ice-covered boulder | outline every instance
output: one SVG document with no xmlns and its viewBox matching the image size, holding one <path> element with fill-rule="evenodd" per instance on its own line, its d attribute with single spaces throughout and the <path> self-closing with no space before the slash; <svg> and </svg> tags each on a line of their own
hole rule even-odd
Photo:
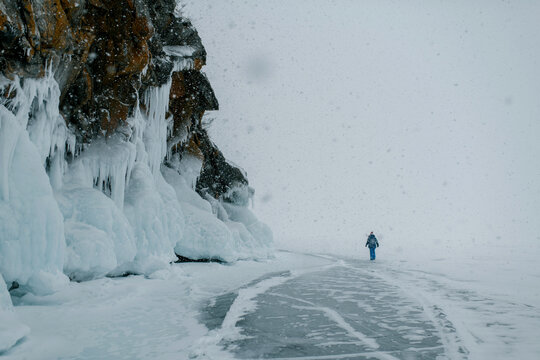
<svg viewBox="0 0 540 360">
<path fill-rule="evenodd" d="M 198 195 L 187 182 L 185 178 L 175 170 L 164 166 L 161 171 L 168 183 L 172 185 L 182 206 L 186 221 L 184 238 L 175 245 L 175 253 L 191 259 L 218 259 L 229 262 L 241 259 L 268 257 L 271 251 L 272 233 L 264 224 L 260 223 L 249 209 L 237 206 L 229 205 L 211 197 L 212 204 Z M 230 209 L 233 218 L 228 215 Z"/>
<path fill-rule="evenodd" d="M 65 186 L 57 195 L 57 199 L 65 219 L 65 233 L 67 249 L 65 258 L 64 271 L 71 279 L 79 280 L 86 280 L 100 277 L 112 272 L 120 272 L 123 267 L 134 259 L 136 252 L 135 236 L 131 226 L 123 213 L 110 198 L 106 196 L 100 191 L 93 188 L 75 184 Z"/>
<path fill-rule="evenodd" d="M 239 244 L 235 243 L 235 238 L 229 229 L 222 221 L 218 220 L 214 214 L 203 210 L 188 203 L 182 203 L 186 221 L 186 225 L 184 238 L 175 245 L 175 253 L 191 259 L 218 259 L 227 262 L 232 262 L 238 260 L 239 256 Z"/>
<path fill-rule="evenodd" d="M 114 244 L 111 238 L 107 233 L 100 229 L 84 223 L 76 221 L 67 221 L 65 224 L 65 232 L 67 247 L 64 267 L 64 271 L 72 280 L 81 281 L 102 277 L 117 267 L 117 262 L 114 250 Z"/>
<path fill-rule="evenodd" d="M 191 259 L 219 259 L 225 261 L 234 261 L 238 259 L 234 242 L 234 238 L 227 226 L 212 213 L 212 208 L 210 204 L 199 196 L 187 183 L 184 177 L 179 174 L 176 170 L 163 166 L 162 171 L 165 180 L 171 185 L 175 192 L 177 201 L 181 204 L 185 219 L 185 230 L 183 238 L 175 244 L 175 253 Z"/>
</svg>

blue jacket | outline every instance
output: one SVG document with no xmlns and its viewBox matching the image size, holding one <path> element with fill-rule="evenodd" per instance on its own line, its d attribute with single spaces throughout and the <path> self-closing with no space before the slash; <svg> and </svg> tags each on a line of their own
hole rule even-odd
<svg viewBox="0 0 540 360">
<path fill-rule="evenodd" d="M 366 242 L 366 246 L 370 248 L 374 248 L 379 247 L 379 244 L 377 239 L 374 234 L 370 234 Z"/>
</svg>

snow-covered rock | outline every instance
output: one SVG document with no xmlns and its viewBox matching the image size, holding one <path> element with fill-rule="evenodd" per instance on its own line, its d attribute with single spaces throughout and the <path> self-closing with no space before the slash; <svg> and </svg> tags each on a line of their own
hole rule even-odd
<svg viewBox="0 0 540 360">
<path fill-rule="evenodd" d="M 168 183 L 172 185 L 182 206 L 186 220 L 185 233 L 182 240 L 175 245 L 175 252 L 183 256 L 194 259 L 219 259 L 225 261 L 235 261 L 241 259 L 268 257 L 271 252 L 272 236 L 270 229 L 258 221 L 253 213 L 245 207 L 231 205 L 209 197 L 206 201 L 198 195 L 189 185 L 184 176 L 179 174 L 176 170 L 163 166 L 161 171 Z M 192 172 L 187 171 L 188 178 Z"/>
<path fill-rule="evenodd" d="M 236 261 L 239 257 L 238 248 L 234 237 L 226 225 L 221 221 L 217 219 L 213 213 L 202 210 L 188 203 L 182 203 L 186 220 L 185 236 L 182 241 L 177 243 L 175 247 L 175 252 L 185 257 L 193 259 L 219 259 L 228 262 Z"/>
<path fill-rule="evenodd" d="M 181 205 L 185 216 L 185 231 L 184 236 L 181 240 L 177 242 L 174 249 L 176 253 L 188 258 L 195 259 L 219 259 L 225 261 L 234 261 L 238 259 L 238 255 L 235 248 L 234 238 L 227 226 L 212 213 L 212 206 L 198 195 L 187 183 L 185 179 L 176 171 L 167 167 L 163 166 L 162 171 L 165 178 L 175 191 L 176 197 Z"/>
<path fill-rule="evenodd" d="M 135 237 L 132 228 L 124 214 L 116 205 L 113 200 L 106 196 L 100 191 L 89 187 L 74 184 L 66 187 L 56 196 L 65 220 L 65 232 L 67 248 L 64 266 L 64 271 L 71 279 L 84 280 L 100 277 L 115 270 L 119 271 L 135 258 L 136 250 Z"/>
</svg>

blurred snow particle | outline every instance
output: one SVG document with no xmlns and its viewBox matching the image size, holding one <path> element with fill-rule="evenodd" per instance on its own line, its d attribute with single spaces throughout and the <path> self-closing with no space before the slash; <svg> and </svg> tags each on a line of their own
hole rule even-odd
<svg viewBox="0 0 540 360">
<path fill-rule="evenodd" d="M 272 197 L 271 193 L 267 193 L 265 194 L 261 197 L 261 201 L 264 203 L 267 203 L 271 201 L 272 199 Z"/>
<path fill-rule="evenodd" d="M 93 52 L 91 52 L 90 54 L 89 52 L 88 58 L 88 62 L 90 63 L 94 61 L 97 57 L 98 56 L 97 53 Z"/>
<path fill-rule="evenodd" d="M 273 71 L 273 64 L 269 61 L 267 57 L 259 54 L 251 57 L 247 62 L 246 68 L 246 72 L 249 80 L 254 81 L 263 81 L 270 77 Z"/>
</svg>

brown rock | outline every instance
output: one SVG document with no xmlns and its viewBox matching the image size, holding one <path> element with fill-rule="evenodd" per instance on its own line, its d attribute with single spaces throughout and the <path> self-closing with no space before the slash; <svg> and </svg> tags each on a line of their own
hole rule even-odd
<svg viewBox="0 0 540 360">
<path fill-rule="evenodd" d="M 1 32 L 5 32 L 7 30 L 6 26 L 8 22 L 8 17 L 3 13 L 1 7 L 0 9 L 0 30 Z"/>
<path fill-rule="evenodd" d="M 200 142 L 197 137 L 196 135 L 192 136 L 188 142 L 186 147 L 185 148 L 185 152 L 198 158 L 202 161 L 204 161 L 204 155 L 202 151 L 199 146 Z"/>
<path fill-rule="evenodd" d="M 205 76 L 197 70 L 188 70 L 173 73 L 172 78 L 171 90 L 169 97 L 169 110 L 173 117 L 173 131 L 168 141 L 176 141 L 176 135 L 184 131 L 189 128 L 193 129 L 200 127 L 202 118 L 206 110 L 214 110 L 218 108 L 217 100 Z M 176 144 L 168 143 L 169 147 Z"/>
<path fill-rule="evenodd" d="M 194 59 L 194 69 L 198 71 L 200 71 L 205 64 L 205 60 L 201 58 L 198 58 Z"/>
</svg>

